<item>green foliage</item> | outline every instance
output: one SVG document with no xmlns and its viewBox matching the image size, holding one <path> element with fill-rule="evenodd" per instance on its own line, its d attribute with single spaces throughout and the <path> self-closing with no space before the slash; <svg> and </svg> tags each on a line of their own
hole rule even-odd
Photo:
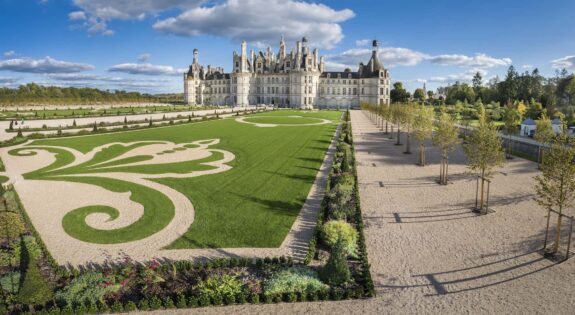
<svg viewBox="0 0 575 315">
<path fill-rule="evenodd" d="M 468 143 L 464 144 L 463 148 L 467 158 L 469 168 L 484 177 L 490 177 L 494 168 L 502 166 L 505 158 L 502 146 L 502 141 L 495 126 L 491 123 L 487 121 L 483 107 L 481 107 L 479 121 L 479 125 L 473 129 L 471 134 L 467 139 Z"/>
<path fill-rule="evenodd" d="M 541 174 L 535 178 L 536 182 L 535 188 L 537 195 L 536 199 L 537 203 L 546 209 L 552 209 L 560 212 L 564 209 L 572 206 L 575 200 L 575 165 L 573 161 L 575 158 L 575 141 L 566 135 L 560 135 L 552 138 L 549 149 L 543 157 L 541 168 Z"/>
<path fill-rule="evenodd" d="M 72 280 L 63 290 L 59 291 L 55 294 L 55 299 L 71 304 L 88 301 L 92 302 L 103 301 L 105 296 L 110 293 L 116 292 L 122 287 L 118 284 L 115 284 L 115 279 L 112 277 L 103 275 L 102 273 L 96 272 L 87 272 Z"/>
<path fill-rule="evenodd" d="M 1 289 L 8 293 L 13 294 L 17 294 L 20 285 L 21 273 L 16 271 L 14 272 L 9 272 L 5 274 L 0 277 L 0 289 Z"/>
<path fill-rule="evenodd" d="M 549 117 L 544 113 L 543 113 L 541 117 L 536 123 L 536 128 L 534 138 L 538 141 L 542 143 L 547 143 L 552 140 L 555 135 L 555 134 L 552 127 L 552 123 Z"/>
<path fill-rule="evenodd" d="M 0 239 L 14 239 L 18 237 L 22 233 L 25 231 L 24 225 L 18 213 L 11 212 L 7 212 L 3 211 L 4 212 L 0 212 Z"/>
<path fill-rule="evenodd" d="M 357 254 L 357 246 L 358 234 L 357 230 L 348 223 L 342 220 L 332 220 L 323 225 L 322 230 L 322 238 L 325 243 L 330 247 L 334 247 L 338 241 L 341 241 L 343 247 L 346 255 L 351 255 L 353 256 Z"/>
<path fill-rule="evenodd" d="M 329 258 L 327 263 L 321 270 L 319 275 L 322 281 L 330 285 L 335 285 L 335 286 L 343 284 L 351 279 L 351 273 L 347 264 L 346 258 L 347 254 L 343 238 L 339 238 L 333 247 Z"/>
<path fill-rule="evenodd" d="M 345 174 L 340 177 L 338 182 L 332 190 L 327 195 L 328 200 L 329 218 L 336 220 L 344 220 L 353 218 L 355 211 L 354 195 L 355 183 L 355 177 L 351 174 Z"/>
<path fill-rule="evenodd" d="M 234 296 L 234 297 L 242 291 L 242 283 L 233 276 L 229 275 L 217 275 L 209 277 L 207 280 L 201 282 L 196 286 L 196 290 L 199 292 L 200 296 L 207 296 L 212 298 L 212 301 L 215 297 L 220 303 L 213 303 L 216 304 L 221 304 L 220 299 L 221 300 L 227 296 Z"/>
<path fill-rule="evenodd" d="M 52 299 L 53 298 L 53 294 L 52 290 L 44 277 L 41 273 L 37 263 L 36 257 L 30 251 L 30 255 L 23 247 L 24 252 L 22 256 L 28 263 L 23 275 L 24 279 L 20 287 L 17 297 L 17 301 L 24 304 L 43 304 Z"/>
<path fill-rule="evenodd" d="M 305 267 L 292 267 L 275 273 L 265 282 L 264 289 L 266 294 L 276 294 L 302 292 L 312 292 L 321 289 L 326 289 L 327 285 L 323 284 L 318 278 L 317 272 Z"/>
<path fill-rule="evenodd" d="M 162 306 L 162 301 L 157 297 L 155 296 L 150 299 L 149 304 L 150 310 L 159 310 Z"/>
</svg>

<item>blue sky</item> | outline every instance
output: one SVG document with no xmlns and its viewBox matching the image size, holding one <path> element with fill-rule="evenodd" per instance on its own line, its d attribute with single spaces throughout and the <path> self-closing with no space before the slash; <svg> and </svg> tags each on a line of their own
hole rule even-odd
<svg viewBox="0 0 575 315">
<path fill-rule="evenodd" d="M 575 71 L 575 0 L 541 1 L 532 0 L 512 1 L 495 0 L 473 1 L 449 0 L 427 1 L 405 0 L 401 1 L 373 0 L 337 1 L 242 0 L 0 0 L 0 86 L 14 87 L 31 81 L 46 85 L 81 86 L 149 92 L 182 92 L 181 73 L 191 62 L 193 48 L 200 49 L 200 62 L 230 69 L 232 53 L 244 38 L 256 52 L 270 44 L 276 52 L 280 35 L 285 36 L 290 50 L 295 44 L 295 40 L 304 36 L 326 56 L 328 68 L 339 71 L 348 66 L 355 70 L 360 61 L 367 62 L 370 54 L 369 40 L 375 38 L 380 41 L 380 57 L 386 67 L 390 68 L 392 79 L 403 81 L 411 91 L 426 82 L 429 90 L 452 82 L 469 80 L 475 72 L 480 71 L 486 81 L 496 75 L 502 77 L 511 63 L 521 72 L 537 67 L 543 75 L 551 76 L 557 68 L 566 68 L 571 72 Z"/>
</svg>

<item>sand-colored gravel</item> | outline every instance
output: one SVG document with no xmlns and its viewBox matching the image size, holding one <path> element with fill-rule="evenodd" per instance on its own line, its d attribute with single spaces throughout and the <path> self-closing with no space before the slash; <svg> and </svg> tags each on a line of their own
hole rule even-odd
<svg viewBox="0 0 575 315">
<path fill-rule="evenodd" d="M 538 172 L 534 163 L 517 158 L 510 161 L 493 180 L 491 205 L 496 212 L 485 216 L 477 216 L 469 211 L 474 202 L 475 190 L 473 178 L 465 174 L 464 157 L 460 149 L 453 154 L 450 170 L 452 185 L 440 186 L 434 182 L 439 173 L 438 154 L 431 148 L 426 155 L 430 166 L 420 167 L 415 165 L 418 159 L 415 140 L 412 155 L 403 154 L 404 146 L 395 146 L 362 112 L 352 111 L 352 120 L 357 157 L 360 191 L 371 271 L 376 285 L 377 297 L 366 300 L 265 305 L 247 305 L 198 309 L 193 312 L 197 314 L 470 314 L 572 314 L 575 307 L 575 258 L 560 264 L 551 263 L 536 252 L 542 245 L 545 214 L 533 200 L 533 178 Z M 162 313 L 184 314 L 190 311 L 162 311 Z"/>
</svg>

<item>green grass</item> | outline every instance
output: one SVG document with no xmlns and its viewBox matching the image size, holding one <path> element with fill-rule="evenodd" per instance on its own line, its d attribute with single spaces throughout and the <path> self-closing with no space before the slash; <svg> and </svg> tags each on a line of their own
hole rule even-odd
<svg viewBox="0 0 575 315">
<path fill-rule="evenodd" d="M 111 142 L 158 141 L 169 141 L 182 144 L 199 140 L 219 138 L 221 143 L 211 147 L 232 152 L 236 157 L 229 165 L 234 168 L 222 173 L 190 178 L 165 178 L 153 180 L 179 191 L 191 200 L 195 209 L 194 223 L 184 235 L 172 244 L 169 248 L 279 247 L 283 241 L 300 211 L 322 162 L 340 117 L 340 112 L 275 111 L 250 116 L 276 116 L 281 119 L 291 115 L 329 119 L 335 123 L 311 126 L 263 128 L 226 119 L 193 124 L 118 133 L 68 138 L 36 140 L 30 146 L 47 145 L 64 146 L 86 153 L 97 147 Z M 136 239 L 162 228 L 169 216 L 171 202 L 164 203 L 161 198 L 145 191 L 146 187 L 120 181 L 110 182 L 99 177 L 93 178 L 66 177 L 60 179 L 94 184 L 113 191 L 131 191 L 134 200 L 144 205 L 147 217 L 124 229 L 108 231 L 93 230 L 83 222 L 87 214 L 95 211 L 107 213 L 114 218 L 114 210 L 97 205 L 72 211 L 64 219 L 64 226 L 67 232 L 80 239 L 98 243 L 117 242 Z M 199 169 L 206 166 L 197 161 L 162 165 L 121 167 L 116 161 L 107 165 L 106 170 L 128 170 L 140 173 L 152 173 L 179 172 Z M 53 175 L 82 172 L 96 169 L 92 162 L 75 168 L 55 170 L 54 164 L 32 173 L 36 177 L 54 180 Z M 71 162 L 66 154 L 54 149 L 57 154 L 56 163 L 60 166 Z M 103 161 L 119 155 L 123 149 L 119 146 L 106 153 Z M 218 160 L 218 156 L 214 154 L 203 161 Z"/>
<path fill-rule="evenodd" d="M 315 118 L 307 117 L 287 117 L 279 116 L 267 117 L 261 116 L 263 117 L 254 116 L 256 117 L 249 117 L 243 120 L 245 121 L 254 123 L 271 124 L 315 124 L 320 123 L 322 121 Z"/>
</svg>

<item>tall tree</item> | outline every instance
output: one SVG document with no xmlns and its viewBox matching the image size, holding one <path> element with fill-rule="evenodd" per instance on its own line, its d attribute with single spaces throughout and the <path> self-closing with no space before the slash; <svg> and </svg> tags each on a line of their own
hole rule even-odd
<svg viewBox="0 0 575 315">
<path fill-rule="evenodd" d="M 472 82 L 473 87 L 476 97 L 482 97 L 480 96 L 482 84 L 482 76 L 480 72 L 478 70 L 473 77 Z"/>
<path fill-rule="evenodd" d="M 424 101 L 426 97 L 426 94 L 425 92 L 422 88 L 418 88 L 414 91 L 413 98 L 416 100 L 420 101 Z"/>
<path fill-rule="evenodd" d="M 402 103 L 407 102 L 410 96 L 409 92 L 403 87 L 403 83 L 401 82 L 395 82 L 391 91 L 390 92 L 390 98 L 392 103 Z"/>
<path fill-rule="evenodd" d="M 413 126 L 415 138 L 419 141 L 420 149 L 420 159 L 419 166 L 426 166 L 425 151 L 425 141 L 431 137 L 433 133 L 434 111 L 432 107 L 423 105 L 417 107 L 415 111 Z"/>
<path fill-rule="evenodd" d="M 452 116 L 447 113 L 442 112 L 435 124 L 435 132 L 433 136 L 433 144 L 439 149 L 441 156 L 440 178 L 439 183 L 445 186 L 448 182 L 448 176 L 449 154 L 460 142 L 458 135 L 458 128 L 455 124 L 455 121 Z"/>
<path fill-rule="evenodd" d="M 555 137 L 551 142 L 548 152 L 546 153 L 541 166 L 541 174 L 535 178 L 536 182 L 535 188 L 537 195 L 536 200 L 538 204 L 549 210 L 554 210 L 559 213 L 557 221 L 555 241 L 552 252 L 556 254 L 560 242 L 562 218 L 562 212 L 564 209 L 572 206 L 575 199 L 575 165 L 573 161 L 575 158 L 575 143 L 571 137 L 562 134 Z"/>
<path fill-rule="evenodd" d="M 479 175 L 481 180 L 479 211 L 483 211 L 484 207 L 484 195 L 485 181 L 492 176 L 494 169 L 503 165 L 505 157 L 503 152 L 501 139 L 494 124 L 488 121 L 486 116 L 485 109 L 481 106 L 479 114 L 479 123 L 477 127 L 473 129 L 470 135 L 467 139 L 467 143 L 463 147 L 465 153 L 468 161 L 468 167 Z"/>
</svg>

